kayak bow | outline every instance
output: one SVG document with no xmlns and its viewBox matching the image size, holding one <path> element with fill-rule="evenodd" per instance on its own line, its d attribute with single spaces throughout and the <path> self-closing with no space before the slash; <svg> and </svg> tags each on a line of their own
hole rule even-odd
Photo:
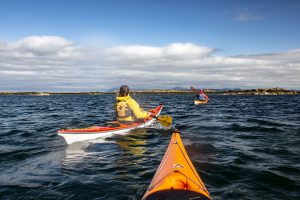
<svg viewBox="0 0 300 200">
<path fill-rule="evenodd" d="M 109 126 L 93 126 L 85 128 L 71 129 L 62 129 L 58 131 L 58 135 L 62 136 L 66 141 L 68 145 L 69 144 L 70 144 L 81 141 L 90 140 L 103 137 L 107 137 L 111 136 L 115 134 L 121 134 L 129 132 L 131 130 L 138 128 L 142 128 L 147 127 L 154 123 L 157 120 L 153 117 L 149 116 L 150 117 L 145 118 L 143 122 L 139 122 L 127 123 L 125 124 L 117 122 L 118 121 L 111 122 Z M 149 111 L 152 115 L 158 117 L 163 107 L 163 105 L 161 105 Z"/>
<path fill-rule="evenodd" d="M 175 131 L 172 135 L 169 145 L 161 162 L 142 200 L 186 200 L 191 199 L 208 200 L 212 200 L 204 184 L 199 176 L 188 155 L 181 140 L 179 131 Z"/>
</svg>

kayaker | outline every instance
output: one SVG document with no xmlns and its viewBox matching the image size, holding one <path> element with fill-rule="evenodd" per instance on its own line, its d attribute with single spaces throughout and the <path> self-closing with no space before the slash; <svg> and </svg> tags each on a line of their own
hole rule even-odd
<svg viewBox="0 0 300 200">
<path fill-rule="evenodd" d="M 130 122 L 141 121 L 143 120 L 150 115 L 149 113 L 144 111 L 139 105 L 129 94 L 130 91 L 128 86 L 123 84 L 120 88 L 118 96 L 116 98 L 115 108 L 116 112 L 116 118 L 118 121 L 125 122 Z"/>
<path fill-rule="evenodd" d="M 197 99 L 201 101 L 209 100 L 208 96 L 204 93 L 202 89 L 201 89 L 199 93 L 197 95 Z"/>
</svg>

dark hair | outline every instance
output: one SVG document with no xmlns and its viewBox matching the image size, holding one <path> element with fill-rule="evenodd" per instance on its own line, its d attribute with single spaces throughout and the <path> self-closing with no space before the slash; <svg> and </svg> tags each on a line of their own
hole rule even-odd
<svg viewBox="0 0 300 200">
<path fill-rule="evenodd" d="M 126 85 L 122 85 L 120 88 L 119 92 L 119 96 L 123 97 L 128 95 L 130 90 L 129 91 L 129 87 Z"/>
</svg>

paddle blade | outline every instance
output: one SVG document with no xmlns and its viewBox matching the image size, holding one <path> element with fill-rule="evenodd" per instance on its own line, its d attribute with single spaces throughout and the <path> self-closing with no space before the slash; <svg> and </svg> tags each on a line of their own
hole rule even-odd
<svg viewBox="0 0 300 200">
<path fill-rule="evenodd" d="M 167 115 L 162 115 L 157 117 L 157 121 L 163 126 L 168 127 L 172 125 L 172 117 Z"/>
</svg>

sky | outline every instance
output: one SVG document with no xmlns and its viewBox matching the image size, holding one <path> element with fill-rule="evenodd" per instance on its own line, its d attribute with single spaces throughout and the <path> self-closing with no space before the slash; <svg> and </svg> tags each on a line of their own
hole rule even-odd
<svg viewBox="0 0 300 200">
<path fill-rule="evenodd" d="M 280 87 L 288 89 L 300 89 L 300 0 L 278 0 L 238 0 L 234 1 L 198 0 L 68 0 L 0 0 L 0 91 L 39 91 L 60 92 L 105 91 L 126 84 L 135 89 L 168 89 L 176 87 L 188 88 L 192 85 L 198 88 L 243 88 L 241 89 Z"/>
</svg>

